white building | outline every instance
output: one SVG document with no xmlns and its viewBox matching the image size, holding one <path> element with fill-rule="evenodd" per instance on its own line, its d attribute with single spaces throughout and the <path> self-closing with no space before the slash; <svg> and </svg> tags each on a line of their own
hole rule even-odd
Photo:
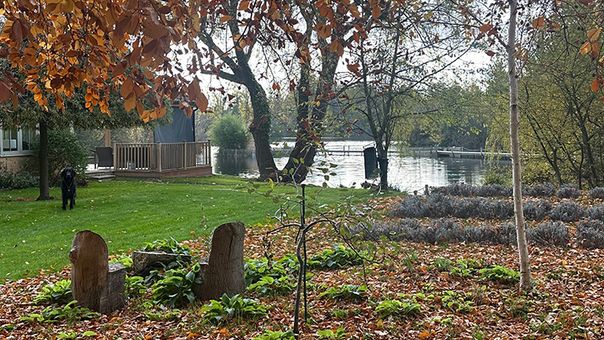
<svg viewBox="0 0 604 340">
<path fill-rule="evenodd" d="M 3 128 L 0 124 L 0 170 L 5 170 L 11 172 L 18 172 L 24 167 L 27 160 L 33 154 L 32 145 L 35 134 L 35 129 L 17 128 Z"/>
</svg>

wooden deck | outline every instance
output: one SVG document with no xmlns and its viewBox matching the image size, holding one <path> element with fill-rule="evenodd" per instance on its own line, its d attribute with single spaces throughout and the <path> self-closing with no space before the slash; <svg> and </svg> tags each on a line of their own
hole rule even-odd
<svg viewBox="0 0 604 340">
<path fill-rule="evenodd" d="M 114 170 L 117 177 L 159 178 L 180 177 L 195 177 L 208 176 L 212 175 L 211 154 L 211 146 L 209 141 L 205 142 L 181 143 L 149 143 L 115 144 L 113 152 L 114 162 Z"/>
</svg>

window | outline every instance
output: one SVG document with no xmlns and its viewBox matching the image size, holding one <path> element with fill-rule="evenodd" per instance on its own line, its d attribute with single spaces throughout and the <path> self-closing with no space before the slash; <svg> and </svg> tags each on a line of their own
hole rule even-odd
<svg viewBox="0 0 604 340">
<path fill-rule="evenodd" d="M 33 138 L 36 130 L 25 128 L 21 129 L 9 128 L 4 129 L 0 128 L 0 138 L 1 142 L 0 147 L 0 156 L 23 155 L 31 154 Z"/>
</svg>

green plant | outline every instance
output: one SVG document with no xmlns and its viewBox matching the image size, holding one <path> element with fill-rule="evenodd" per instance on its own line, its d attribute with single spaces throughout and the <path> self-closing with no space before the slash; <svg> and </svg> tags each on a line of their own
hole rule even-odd
<svg viewBox="0 0 604 340">
<path fill-rule="evenodd" d="M 265 276 L 258 281 L 250 285 L 247 289 L 258 294 L 263 295 L 280 295 L 287 294 L 291 292 L 295 289 L 296 285 L 290 277 L 284 276 L 280 277 L 276 279 L 270 276 Z"/>
<path fill-rule="evenodd" d="M 499 282 L 505 284 L 510 284 L 517 283 L 520 277 L 520 273 L 512 269 L 502 266 L 498 265 L 494 265 L 489 267 L 481 269 L 479 271 L 481 278 L 488 280 Z"/>
<path fill-rule="evenodd" d="M 139 297 L 145 294 L 147 288 L 144 283 L 144 278 L 140 276 L 127 276 L 125 282 L 125 286 L 127 294 L 129 298 Z"/>
<path fill-rule="evenodd" d="M 180 244 L 180 243 L 173 238 L 166 239 L 156 240 L 155 241 L 146 243 L 142 249 L 143 251 L 156 252 L 163 252 L 176 254 L 183 255 L 189 255 L 189 248 Z"/>
<path fill-rule="evenodd" d="M 338 327 L 335 331 L 330 329 L 317 331 L 317 335 L 319 339 L 346 339 L 346 333 L 344 328 L 342 327 Z"/>
<path fill-rule="evenodd" d="M 61 280 L 57 282 L 49 284 L 43 287 L 39 294 L 34 298 L 33 302 L 36 304 L 62 304 L 67 303 L 72 300 L 71 281 L 69 280 Z"/>
<path fill-rule="evenodd" d="M 78 181 L 86 179 L 84 175 L 87 165 L 87 158 L 88 154 L 86 150 L 75 134 L 66 129 L 58 129 L 54 130 L 50 130 L 48 134 L 48 148 L 49 170 L 49 179 L 53 185 L 60 182 L 60 173 L 64 168 L 69 166 L 73 168 L 78 175 Z M 30 167 L 37 170 L 39 163 L 39 141 L 33 143 L 33 156 Z"/>
<path fill-rule="evenodd" d="M 410 270 L 411 269 L 412 269 L 414 265 L 419 259 L 417 252 L 413 251 L 407 253 L 403 259 L 402 262 L 405 267 Z"/>
<path fill-rule="evenodd" d="M 345 319 L 348 317 L 349 313 L 349 311 L 344 309 L 335 309 L 330 312 L 330 316 L 335 319 Z"/>
<path fill-rule="evenodd" d="M 295 340 L 295 336 L 293 332 L 294 331 L 288 330 L 290 331 L 275 331 L 267 330 L 260 335 L 253 338 L 252 340 Z"/>
<path fill-rule="evenodd" d="M 246 147 L 249 136 L 243 120 L 241 117 L 233 114 L 226 114 L 216 119 L 210 127 L 210 134 L 213 144 L 224 149 L 245 149 Z"/>
<path fill-rule="evenodd" d="M 405 317 L 413 316 L 417 315 L 421 313 L 421 305 L 413 301 L 388 300 L 384 300 L 379 303 L 375 310 L 378 315 L 382 318 L 387 318 L 392 316 Z"/>
<path fill-rule="evenodd" d="M 172 307 L 183 306 L 192 302 L 195 300 L 195 296 L 193 292 L 193 286 L 200 281 L 200 264 L 195 264 L 191 269 L 185 268 L 171 269 L 165 272 L 165 276 L 153 284 L 152 289 L 152 295 L 154 300 L 162 304 Z"/>
<path fill-rule="evenodd" d="M 39 177 L 31 175 L 29 172 L 24 171 L 14 174 L 10 172 L 0 169 L 0 189 L 20 189 L 37 186 L 39 182 Z"/>
<path fill-rule="evenodd" d="M 338 287 L 332 287 L 326 290 L 319 295 L 320 298 L 326 298 L 338 300 L 361 300 L 367 298 L 367 287 L 364 285 L 343 285 Z"/>
<path fill-rule="evenodd" d="M 267 314 L 267 308 L 255 300 L 247 298 L 244 298 L 238 294 L 231 297 L 225 294 L 218 300 L 212 300 L 207 304 L 203 306 L 201 310 L 205 319 L 211 323 L 216 324 L 232 319 L 249 318 L 256 318 L 264 316 Z"/>
<path fill-rule="evenodd" d="M 483 185 L 494 185 L 511 186 L 511 179 L 508 171 L 500 167 L 494 166 L 490 166 L 485 172 L 483 180 Z"/>
<path fill-rule="evenodd" d="M 433 263 L 433 267 L 437 270 L 443 272 L 449 271 L 451 269 L 453 262 L 449 259 L 440 257 L 435 259 Z"/>
<path fill-rule="evenodd" d="M 181 316 L 182 313 L 180 309 L 176 309 L 168 310 L 164 308 L 157 310 L 151 310 L 144 312 L 145 318 L 150 321 L 169 321 L 178 320 Z"/>
<path fill-rule="evenodd" d="M 340 244 L 336 244 L 331 249 L 327 249 L 320 253 L 310 258 L 307 265 L 312 268 L 329 269 L 336 269 L 363 264 L 363 259 L 359 253 L 352 249 Z"/>
<path fill-rule="evenodd" d="M 459 293 L 452 291 L 444 291 L 441 297 L 441 302 L 442 306 L 454 312 L 461 313 L 468 313 L 472 311 L 473 305 L 471 294 L 465 294 Z"/>
<path fill-rule="evenodd" d="M 244 265 L 244 271 L 246 284 L 250 285 L 255 283 L 268 276 L 277 279 L 287 276 L 297 270 L 297 260 L 294 262 L 290 262 L 289 257 L 285 257 L 276 261 L 270 261 L 265 258 L 247 260 Z"/>
<path fill-rule="evenodd" d="M 512 317 L 521 317 L 523 318 L 527 316 L 533 303 L 529 300 L 522 296 L 518 297 L 510 297 L 505 300 L 505 305 L 509 312 Z"/>
<path fill-rule="evenodd" d="M 64 320 L 69 323 L 71 323 L 82 320 L 86 320 L 98 318 L 100 314 L 92 311 L 87 308 L 76 306 L 77 301 L 72 301 L 65 306 L 56 308 L 52 306 L 47 307 L 40 313 L 31 313 L 20 318 L 21 321 L 31 323 L 55 323 Z"/>
<path fill-rule="evenodd" d="M 479 270 L 484 267 L 483 263 L 479 260 L 471 259 L 460 259 L 456 261 L 456 266 L 451 268 L 450 272 L 452 276 L 465 277 L 469 277 L 475 274 Z"/>
<path fill-rule="evenodd" d="M 132 257 L 124 255 L 116 258 L 115 258 L 108 263 L 113 264 L 119 264 L 123 265 L 126 269 L 126 270 L 130 270 L 133 264 L 133 262 Z"/>
<path fill-rule="evenodd" d="M 96 337 L 97 333 L 93 331 L 86 331 L 80 334 L 78 332 L 74 331 L 70 331 L 66 332 L 61 332 L 57 335 L 57 339 L 63 339 L 65 340 L 70 339 L 74 339 L 92 337 Z"/>
</svg>

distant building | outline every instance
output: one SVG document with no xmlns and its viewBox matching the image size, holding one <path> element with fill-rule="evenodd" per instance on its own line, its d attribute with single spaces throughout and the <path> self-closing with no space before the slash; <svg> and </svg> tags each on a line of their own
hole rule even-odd
<svg viewBox="0 0 604 340">
<path fill-rule="evenodd" d="M 21 128 L 4 128 L 0 124 L 0 170 L 3 170 L 15 173 L 22 170 L 28 158 L 32 156 L 33 150 L 32 151 L 34 137 L 36 132 L 35 129 Z"/>
</svg>

